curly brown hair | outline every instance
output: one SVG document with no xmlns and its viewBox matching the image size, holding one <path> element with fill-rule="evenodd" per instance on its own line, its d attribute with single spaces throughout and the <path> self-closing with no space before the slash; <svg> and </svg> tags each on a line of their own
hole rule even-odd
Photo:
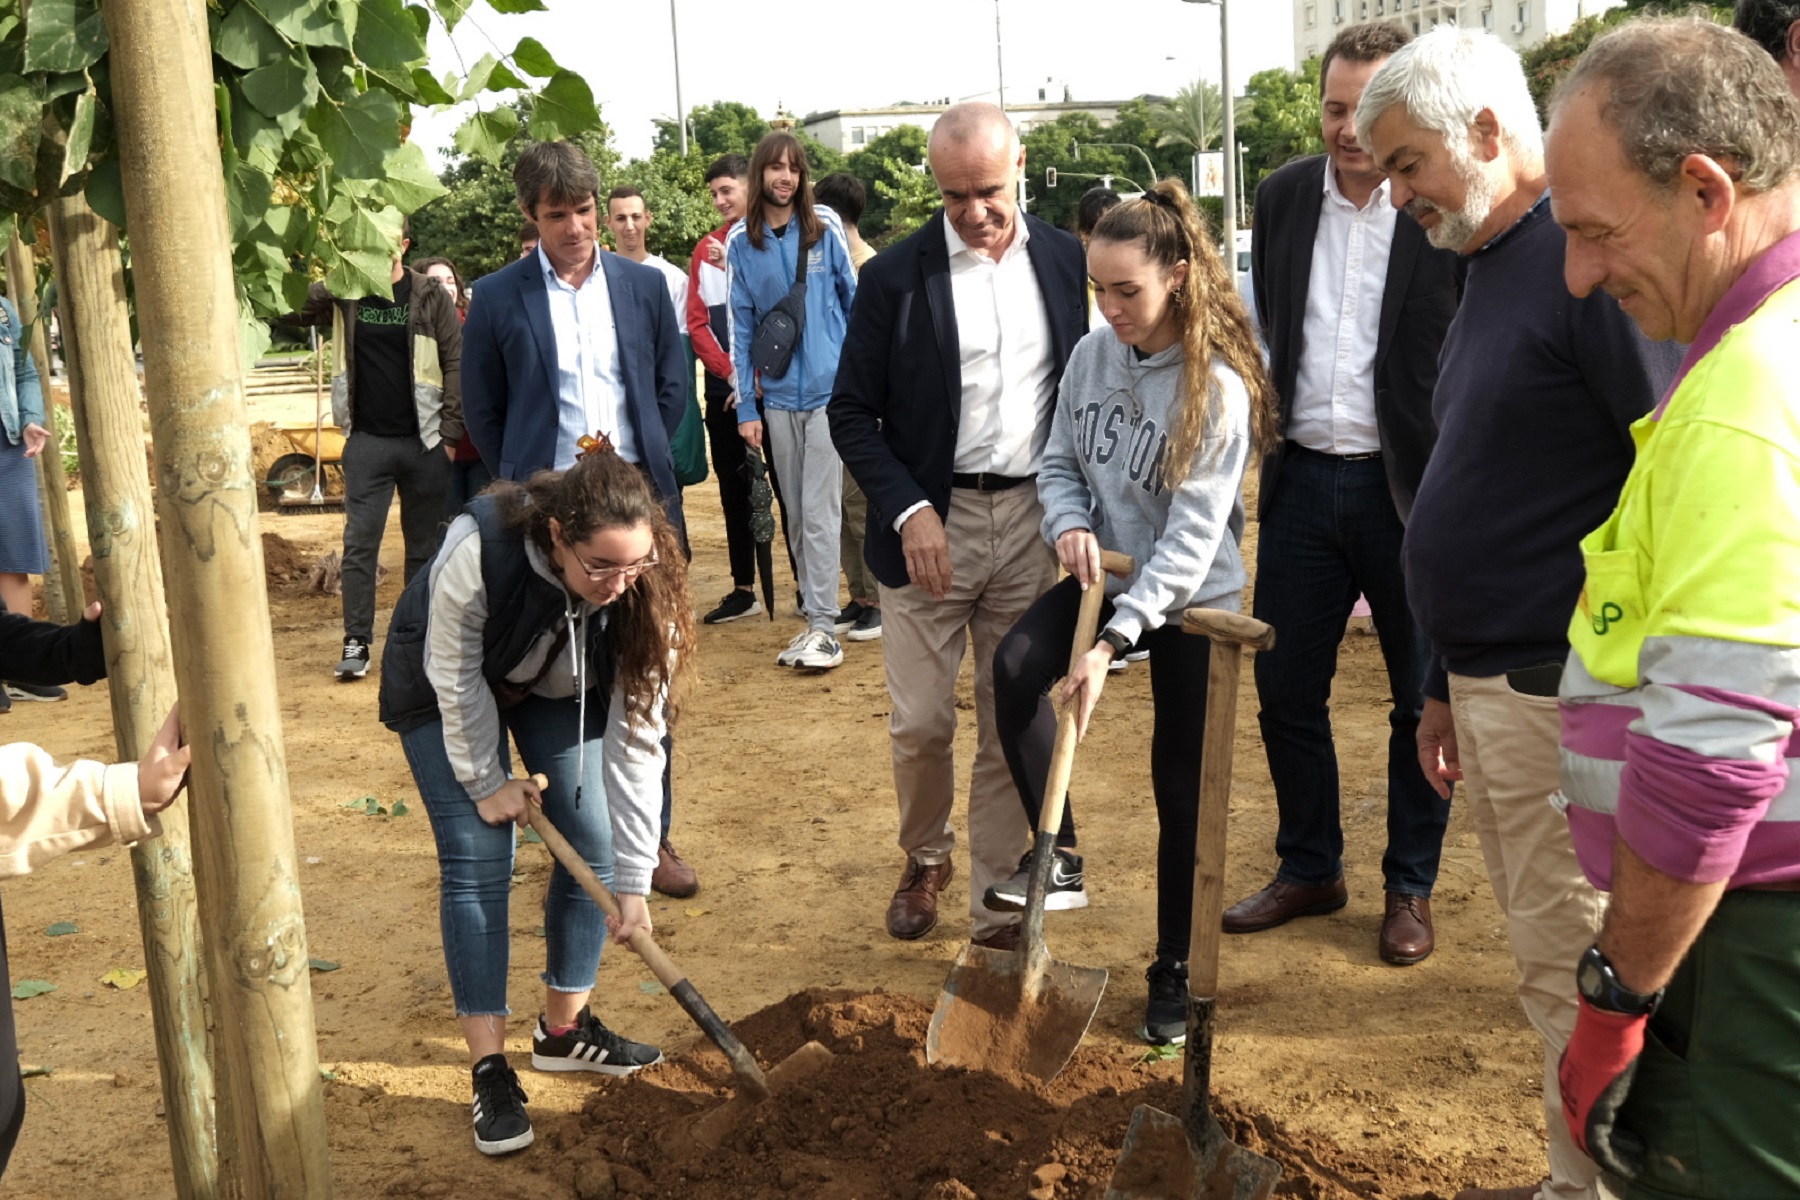
<svg viewBox="0 0 1800 1200">
<path fill-rule="evenodd" d="M 1212 372 L 1213 358 L 1220 358 L 1241 378 L 1249 397 L 1249 430 L 1254 447 L 1265 452 L 1277 442 L 1277 402 L 1248 313 L 1209 231 L 1206 220 L 1179 179 L 1171 177 L 1161 180 L 1149 194 L 1116 205 L 1101 218 L 1092 235 L 1094 241 L 1142 244 L 1147 257 L 1167 272 L 1184 260 L 1190 264 L 1184 295 L 1177 296 L 1176 311 L 1184 353 L 1184 402 L 1168 443 L 1166 477 L 1171 490 L 1187 477 L 1211 416 L 1217 409 L 1220 397 Z"/>
<path fill-rule="evenodd" d="M 549 521 L 557 520 L 568 543 L 580 543 L 597 532 L 649 525 L 658 566 L 641 574 L 607 612 L 615 635 L 617 677 L 634 726 L 648 719 L 659 696 L 667 689 L 667 716 L 671 727 L 677 717 L 696 647 L 686 554 L 676 529 L 637 468 L 609 449 L 588 453 L 565 471 L 539 471 L 523 484 L 501 480 L 488 490 L 497 497 L 504 526 L 527 534 L 547 556 L 554 550 Z"/>
</svg>

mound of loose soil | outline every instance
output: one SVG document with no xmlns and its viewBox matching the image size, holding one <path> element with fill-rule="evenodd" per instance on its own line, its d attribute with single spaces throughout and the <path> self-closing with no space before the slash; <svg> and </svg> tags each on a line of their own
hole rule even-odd
<svg viewBox="0 0 1800 1200">
<path fill-rule="evenodd" d="M 810 1040 L 821 1041 L 836 1054 L 826 1067 L 773 1100 L 746 1111 L 718 1151 L 700 1146 L 690 1133 L 694 1121 L 733 1094 L 733 1079 L 723 1057 L 707 1045 L 591 1096 L 578 1120 L 557 1133 L 577 1200 L 616 1196 L 682 1197 L 686 1200 L 759 1200 L 793 1196 L 825 1200 L 957 1200 L 1028 1195 L 1035 1200 L 1102 1196 L 1136 1105 L 1175 1110 L 1180 1090 L 1178 1064 L 1139 1065 L 1083 1046 L 1051 1085 L 983 1072 L 930 1067 L 922 1052 L 932 1008 L 918 997 L 809 989 L 756 1013 L 735 1028 L 768 1067 Z M 1228 1133 L 1241 1144 L 1277 1159 L 1285 1172 L 1276 1195 L 1313 1200 L 1434 1195 L 1438 1180 L 1419 1179 L 1415 1167 L 1374 1154 L 1355 1154 L 1287 1129 L 1228 1100 L 1218 1108 Z"/>
</svg>

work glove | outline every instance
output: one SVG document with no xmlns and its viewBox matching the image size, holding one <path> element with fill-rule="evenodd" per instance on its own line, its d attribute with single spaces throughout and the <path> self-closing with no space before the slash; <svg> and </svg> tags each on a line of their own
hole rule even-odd
<svg viewBox="0 0 1800 1200">
<path fill-rule="evenodd" d="M 1643 1045 L 1649 1017 L 1605 1011 L 1581 997 L 1575 1030 L 1560 1060 L 1558 1073 L 1564 1116 L 1577 1146 L 1605 1169 L 1627 1180 L 1635 1178 L 1644 1164 L 1645 1146 L 1638 1136 L 1618 1124 L 1618 1114 L 1629 1092 Z"/>
</svg>

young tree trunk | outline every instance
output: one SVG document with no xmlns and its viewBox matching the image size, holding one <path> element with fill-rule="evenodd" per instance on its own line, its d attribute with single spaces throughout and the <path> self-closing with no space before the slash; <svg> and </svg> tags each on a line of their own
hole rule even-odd
<svg viewBox="0 0 1800 1200">
<path fill-rule="evenodd" d="M 131 342 L 117 230 L 97 217 L 80 194 L 54 200 L 48 211 L 63 330 L 63 345 L 97 588 L 103 607 L 102 624 L 118 759 L 135 762 L 146 752 L 177 693 L 148 473 L 134 349 Z M 161 813 L 162 836 L 134 847 L 132 857 L 176 1192 L 180 1200 L 216 1200 L 219 1196 L 212 1065 L 208 1061 L 202 977 L 202 943 L 193 874 L 187 806 L 183 801 Z"/>
<path fill-rule="evenodd" d="M 205 0 L 108 0 L 102 9 L 110 40 L 109 61 L 157 472 L 156 493 L 184 725 L 195 752 L 190 792 L 202 922 L 235 1143 L 233 1163 L 247 1200 L 328 1200 L 331 1184 L 311 991 L 245 401 Z"/>
<path fill-rule="evenodd" d="M 47 333 L 43 326 L 34 327 L 29 348 L 39 372 L 45 401 L 46 426 L 51 436 L 44 452 L 39 457 L 44 519 L 52 558 L 51 574 L 45 577 L 46 607 L 53 622 L 69 623 L 79 616 L 86 603 L 80 572 L 80 557 L 72 529 L 66 477 L 59 452 L 56 406 L 51 396 Z M 37 320 L 36 265 L 32 249 L 24 244 L 15 229 L 6 252 L 6 267 L 13 300 L 22 321 L 29 326 Z M 52 601 L 61 598 L 61 613 Z"/>
<path fill-rule="evenodd" d="M 44 605 L 47 619 L 56 624 L 68 625 L 81 610 L 72 615 L 63 590 L 61 574 L 61 560 L 57 550 L 56 532 L 51 512 L 50 486 L 46 478 L 44 458 L 59 451 L 53 442 L 33 464 L 40 502 L 41 525 L 49 557 L 49 568 L 42 577 Z"/>
</svg>

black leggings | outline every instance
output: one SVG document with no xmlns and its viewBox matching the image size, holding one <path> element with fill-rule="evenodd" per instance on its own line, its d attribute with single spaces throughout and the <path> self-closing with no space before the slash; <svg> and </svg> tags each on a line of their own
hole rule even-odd
<svg viewBox="0 0 1800 1200">
<path fill-rule="evenodd" d="M 1210 652 L 1208 638 L 1183 634 L 1175 623 L 1146 634 L 1139 645 L 1149 651 L 1154 720 L 1151 747 L 1151 775 L 1159 827 L 1157 854 L 1157 956 L 1186 961 L 1191 930 L 1192 877 Z M 1029 821 L 1036 828 L 1048 779 L 1057 721 L 1048 695 L 1051 685 L 1065 675 L 1079 609 L 1080 587 L 1073 578 L 1065 578 L 1038 599 L 1003 638 L 995 654 L 996 724 L 1004 753 Z M 1076 842 L 1072 806 L 1066 808 L 1057 844 L 1072 847 Z M 1102 606 L 1102 628 L 1113 612 L 1110 600 Z"/>
</svg>

